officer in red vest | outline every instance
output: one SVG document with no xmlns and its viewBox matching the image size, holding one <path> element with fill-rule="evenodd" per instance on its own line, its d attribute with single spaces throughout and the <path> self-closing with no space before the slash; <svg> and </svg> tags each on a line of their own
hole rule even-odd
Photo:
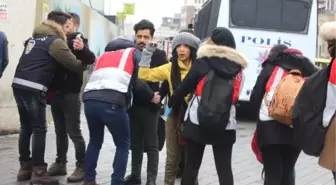
<svg viewBox="0 0 336 185">
<path fill-rule="evenodd" d="M 85 158 L 85 170 L 84 185 L 96 185 L 96 168 L 100 150 L 104 139 L 104 127 L 106 126 L 112 135 L 116 148 L 115 157 L 113 163 L 113 171 L 111 185 L 123 185 L 127 165 L 130 143 L 130 133 L 129 118 L 126 110 L 132 105 L 132 93 L 141 94 L 142 100 L 140 101 L 159 103 L 160 97 L 157 92 L 153 92 L 146 83 L 137 79 L 137 65 L 141 58 L 141 53 L 133 42 L 123 37 L 118 37 L 109 43 L 105 49 L 105 52 L 97 59 L 95 68 L 85 88 L 83 98 L 85 109 L 85 113 L 90 133 L 90 139 Z"/>
</svg>

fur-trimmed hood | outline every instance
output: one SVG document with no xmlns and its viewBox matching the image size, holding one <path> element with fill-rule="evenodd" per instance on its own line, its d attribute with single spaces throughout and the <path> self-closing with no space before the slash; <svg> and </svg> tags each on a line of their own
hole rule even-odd
<svg viewBox="0 0 336 185">
<path fill-rule="evenodd" d="M 320 35 L 325 41 L 329 41 L 336 40 L 336 21 L 331 21 L 333 22 L 327 22 L 322 25 L 320 29 Z"/>
<path fill-rule="evenodd" d="M 214 70 L 217 75 L 228 78 L 234 78 L 240 71 L 246 67 L 247 67 L 247 58 L 242 54 L 231 48 L 224 46 L 207 44 L 203 44 L 199 49 L 197 53 L 198 60 L 202 60 L 206 62 L 212 70 Z"/>
<path fill-rule="evenodd" d="M 67 40 L 66 34 L 65 33 L 60 25 L 54 21 L 48 20 L 44 21 L 43 21 L 41 25 L 35 28 L 33 34 L 34 38 L 36 36 L 58 36 L 65 41 Z"/>
<path fill-rule="evenodd" d="M 246 68 L 248 63 L 247 62 L 247 57 L 243 54 L 231 48 L 224 46 L 207 44 L 203 44 L 198 50 L 197 53 L 197 57 L 200 58 L 214 58 L 227 59 L 221 61 L 230 61 L 240 65 L 242 68 Z"/>
</svg>

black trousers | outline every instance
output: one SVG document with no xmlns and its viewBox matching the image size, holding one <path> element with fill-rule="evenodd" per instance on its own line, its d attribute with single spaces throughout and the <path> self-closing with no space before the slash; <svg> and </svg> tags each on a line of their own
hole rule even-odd
<svg viewBox="0 0 336 185">
<path fill-rule="evenodd" d="M 19 147 L 19 161 L 27 161 L 31 160 L 30 143 L 32 137 L 32 161 L 34 166 L 39 166 L 45 164 L 44 158 L 45 154 L 46 138 L 47 127 L 46 122 L 46 93 L 37 91 L 31 91 L 17 88 L 13 88 L 14 97 L 16 101 L 20 118 L 20 124 Z"/>
<path fill-rule="evenodd" d="M 182 178 L 181 185 L 190 185 L 195 184 L 202 161 L 203 156 L 206 145 L 192 140 L 188 139 L 185 147 L 186 153 L 186 164 L 184 173 Z M 233 185 L 234 183 L 232 169 L 231 165 L 232 155 L 232 145 L 212 145 L 213 149 L 215 164 L 219 179 L 219 185 Z"/>
<path fill-rule="evenodd" d="M 131 139 L 132 161 L 132 175 L 139 177 L 141 176 L 141 171 L 144 149 L 147 153 L 147 180 L 150 181 L 155 182 L 157 177 L 158 169 L 159 154 L 158 139 L 158 126 L 159 114 L 160 114 L 159 110 L 156 112 L 154 112 L 149 109 L 145 107 L 134 107 L 129 110 L 130 121 Z"/>
<path fill-rule="evenodd" d="M 85 142 L 81 131 L 80 124 L 81 102 L 79 93 L 65 93 L 67 94 L 59 93 L 54 93 L 51 100 L 51 108 L 54 122 L 55 126 L 56 137 L 57 151 L 57 157 L 56 161 L 58 162 L 67 163 L 67 155 L 69 143 L 68 135 L 74 144 L 77 163 L 84 163 L 85 151 Z"/>
<path fill-rule="evenodd" d="M 278 145 L 266 145 L 261 148 L 261 151 L 263 159 L 263 163 L 265 172 L 265 176 L 264 185 L 295 185 L 295 165 L 300 154 L 300 150 L 289 145 L 280 144 Z"/>
</svg>

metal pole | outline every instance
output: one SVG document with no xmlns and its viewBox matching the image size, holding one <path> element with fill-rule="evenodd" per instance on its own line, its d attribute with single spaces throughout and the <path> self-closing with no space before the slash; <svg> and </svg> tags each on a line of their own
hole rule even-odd
<svg viewBox="0 0 336 185">
<path fill-rule="evenodd" d="M 92 5 L 91 0 L 89 0 L 90 8 L 92 8 Z"/>
</svg>

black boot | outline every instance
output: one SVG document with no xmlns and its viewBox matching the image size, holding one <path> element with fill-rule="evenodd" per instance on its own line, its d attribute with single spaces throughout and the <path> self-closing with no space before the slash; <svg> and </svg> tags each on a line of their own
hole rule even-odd
<svg viewBox="0 0 336 185">
<path fill-rule="evenodd" d="M 147 154 L 147 160 L 148 158 L 147 165 L 147 181 L 146 185 L 156 185 L 156 182 L 158 171 L 159 153 L 158 148 L 151 148 L 153 149 L 148 149 Z"/>
<path fill-rule="evenodd" d="M 124 185 L 141 185 L 141 177 L 137 177 L 132 175 L 130 175 L 126 177 L 124 183 Z"/>
<path fill-rule="evenodd" d="M 125 179 L 124 185 L 141 185 L 141 172 L 142 164 L 143 154 L 142 150 L 136 148 L 132 148 L 132 159 L 131 164 L 132 168 L 131 171 L 131 175 L 127 176 Z"/>
</svg>

